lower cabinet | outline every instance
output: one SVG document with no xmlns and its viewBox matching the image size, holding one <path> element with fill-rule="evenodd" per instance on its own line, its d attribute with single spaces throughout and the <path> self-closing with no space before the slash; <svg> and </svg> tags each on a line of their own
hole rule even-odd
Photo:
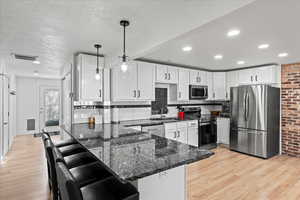
<svg viewBox="0 0 300 200">
<path fill-rule="evenodd" d="M 187 143 L 188 141 L 187 124 L 186 122 L 176 122 L 174 123 L 166 123 L 165 126 L 165 137 L 170 139 L 175 140 L 182 143 Z"/>
<path fill-rule="evenodd" d="M 185 166 L 182 166 L 174 168 L 140 179 L 138 179 L 137 184 L 140 195 L 140 200 L 186 200 L 186 191 Z"/>
<path fill-rule="evenodd" d="M 229 137 L 230 131 L 230 119 L 228 118 L 217 118 L 217 143 L 219 143 L 229 145 L 229 139 L 230 135 Z"/>
</svg>

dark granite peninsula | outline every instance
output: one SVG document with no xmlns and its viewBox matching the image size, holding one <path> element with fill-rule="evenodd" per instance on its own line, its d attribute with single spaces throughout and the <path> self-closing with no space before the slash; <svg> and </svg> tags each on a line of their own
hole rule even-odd
<svg viewBox="0 0 300 200">
<path fill-rule="evenodd" d="M 122 181 L 129 181 L 136 185 L 141 195 L 140 199 L 146 200 L 150 199 L 163 200 L 170 199 L 181 200 L 186 199 L 186 177 L 185 179 L 186 170 L 185 165 L 210 157 L 214 154 L 210 151 L 204 150 L 166 138 L 129 128 L 124 124 L 98 124 L 90 128 L 88 124 L 74 124 L 70 127 L 61 126 L 66 133 L 75 139 L 89 151 L 95 155 L 106 167 Z"/>
</svg>

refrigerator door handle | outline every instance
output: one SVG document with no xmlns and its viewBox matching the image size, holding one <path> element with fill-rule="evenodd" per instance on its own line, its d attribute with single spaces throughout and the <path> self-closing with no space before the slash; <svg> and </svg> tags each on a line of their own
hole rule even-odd
<svg viewBox="0 0 300 200">
<path fill-rule="evenodd" d="M 247 121 L 247 114 L 246 116 L 247 112 L 247 100 L 246 102 L 247 98 L 247 92 L 244 97 L 244 120 Z"/>
<path fill-rule="evenodd" d="M 249 99 L 249 93 L 247 93 L 247 113 L 246 117 L 248 121 L 249 115 L 249 104 L 250 106 Z"/>
</svg>

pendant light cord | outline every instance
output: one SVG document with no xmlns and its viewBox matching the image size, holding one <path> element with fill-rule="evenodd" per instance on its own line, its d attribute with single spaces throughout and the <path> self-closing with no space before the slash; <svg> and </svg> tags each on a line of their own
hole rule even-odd
<svg viewBox="0 0 300 200">
<path fill-rule="evenodd" d="M 126 39 L 125 41 L 126 35 L 126 31 L 125 30 L 126 26 L 124 24 L 123 28 L 124 26 L 123 33 L 123 62 L 126 62 L 126 51 L 125 53 L 126 49 Z"/>
<path fill-rule="evenodd" d="M 97 73 L 99 70 L 99 47 L 97 47 Z"/>
</svg>

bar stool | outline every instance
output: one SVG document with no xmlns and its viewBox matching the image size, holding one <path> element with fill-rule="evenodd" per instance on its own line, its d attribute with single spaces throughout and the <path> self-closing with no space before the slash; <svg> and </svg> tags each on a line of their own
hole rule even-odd
<svg viewBox="0 0 300 200">
<path fill-rule="evenodd" d="M 119 181 L 114 177 L 109 177 L 87 185 L 82 187 L 80 185 L 74 177 L 72 173 L 71 173 L 63 162 L 57 162 L 56 167 L 58 177 L 58 181 L 59 189 L 61 194 L 62 200 L 98 200 L 102 199 L 109 200 L 139 200 L 139 194 L 135 187 L 129 183 L 124 184 Z"/>
<path fill-rule="evenodd" d="M 43 140 L 47 139 L 47 138 L 51 139 L 51 140 L 56 147 L 61 147 L 73 144 L 77 144 L 77 141 L 73 139 L 64 140 L 62 141 L 54 142 L 51 138 L 50 134 L 47 132 L 46 133 L 43 129 L 42 136 Z"/>
</svg>

